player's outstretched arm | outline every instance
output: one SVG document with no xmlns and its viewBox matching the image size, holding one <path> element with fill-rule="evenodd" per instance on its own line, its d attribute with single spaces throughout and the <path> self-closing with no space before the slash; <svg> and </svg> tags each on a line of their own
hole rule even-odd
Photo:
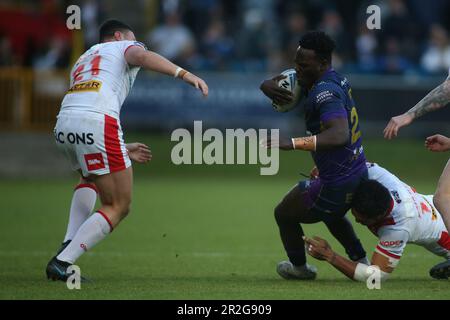
<svg viewBox="0 0 450 320">
<path fill-rule="evenodd" d="M 131 160 L 136 162 L 139 163 L 145 163 L 149 162 L 152 158 L 152 154 L 151 151 L 148 146 L 142 143 L 137 142 L 135 143 L 130 143 L 126 144 L 126 148 L 128 152 L 128 154 Z"/>
<path fill-rule="evenodd" d="M 303 238 L 305 242 L 308 254 L 315 258 L 319 260 L 326 261 L 332 265 L 341 272 L 349 278 L 353 279 L 354 274 L 357 264 L 357 263 L 340 256 L 332 250 L 331 246 L 329 245 L 327 241 L 319 237 L 315 236 L 312 239 L 305 236 Z"/>
<path fill-rule="evenodd" d="M 367 265 L 352 261 L 335 253 L 327 241 L 316 236 L 312 238 L 304 237 L 303 238 L 306 244 L 308 254 L 317 259 L 326 261 L 350 279 L 363 282 L 367 280 L 371 275 L 373 271 Z M 380 270 L 380 281 L 385 281 L 393 269 L 388 266 L 389 260 L 381 255 L 375 252 L 371 262 L 372 266 L 377 266 Z"/>
<path fill-rule="evenodd" d="M 205 97 L 208 95 L 208 87 L 205 81 L 191 73 L 181 68 L 162 56 L 154 52 L 146 50 L 139 46 L 131 46 L 125 53 L 125 58 L 128 64 L 141 67 L 148 70 L 154 71 L 171 76 L 174 76 L 179 78 L 191 85 L 200 90 Z"/>
<path fill-rule="evenodd" d="M 450 103 L 450 79 L 447 79 L 446 81 L 433 90 L 413 107 L 405 113 L 401 115 L 391 118 L 388 124 L 384 130 L 384 137 L 387 139 L 391 139 L 397 136 L 399 129 L 403 127 L 408 125 L 416 119 L 427 113 L 440 109 L 444 107 Z"/>
</svg>

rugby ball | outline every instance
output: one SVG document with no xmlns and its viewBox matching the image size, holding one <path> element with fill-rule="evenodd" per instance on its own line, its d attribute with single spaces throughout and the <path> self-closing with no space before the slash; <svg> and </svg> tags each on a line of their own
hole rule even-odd
<svg viewBox="0 0 450 320">
<path fill-rule="evenodd" d="M 272 103 L 273 108 L 278 112 L 288 112 L 294 108 L 298 105 L 301 98 L 301 88 L 298 83 L 295 69 L 289 69 L 282 72 L 281 75 L 285 75 L 286 77 L 278 82 L 278 86 L 287 90 L 293 93 L 294 97 L 293 101 L 291 103 L 280 105 L 273 102 Z"/>
</svg>

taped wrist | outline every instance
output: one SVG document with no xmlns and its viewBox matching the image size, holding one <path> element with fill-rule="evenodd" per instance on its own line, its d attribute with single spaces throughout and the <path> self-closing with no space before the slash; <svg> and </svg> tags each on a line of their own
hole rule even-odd
<svg viewBox="0 0 450 320">
<path fill-rule="evenodd" d="M 389 274 L 380 270 L 378 266 L 374 265 L 370 265 L 370 266 L 360 263 L 358 263 L 356 267 L 355 272 L 353 278 L 354 280 L 362 282 L 366 282 L 368 278 L 375 274 L 379 272 L 380 280 L 382 282 L 386 280 L 388 278 Z"/>
<path fill-rule="evenodd" d="M 317 141 L 316 135 L 308 137 L 292 138 L 293 149 L 295 150 L 316 151 L 316 147 Z"/>
<path fill-rule="evenodd" d="M 184 77 L 188 72 L 184 69 L 180 67 L 177 67 L 177 68 L 174 75 L 175 78 L 179 78 L 183 79 Z"/>
</svg>

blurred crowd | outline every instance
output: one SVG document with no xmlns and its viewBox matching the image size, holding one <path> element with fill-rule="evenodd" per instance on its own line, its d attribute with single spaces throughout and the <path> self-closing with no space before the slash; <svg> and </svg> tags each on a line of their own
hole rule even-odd
<svg viewBox="0 0 450 320">
<path fill-rule="evenodd" d="M 314 29 L 324 30 L 336 40 L 337 48 L 333 58 L 335 68 L 345 72 L 379 74 L 445 74 L 450 67 L 450 1 L 444 0 L 218 0 L 133 0 L 134 5 L 143 7 L 153 4 L 157 11 L 154 25 L 146 26 L 145 9 L 135 21 L 124 21 L 133 26 L 136 21 L 144 21 L 135 32 L 148 47 L 183 66 L 198 70 L 215 71 L 274 72 L 291 66 L 299 39 L 306 31 Z M 0 0 L 0 66 L 21 65 L 36 68 L 64 68 L 70 64 L 73 45 L 73 35 L 65 26 L 66 13 L 65 8 L 71 3 L 61 0 L 21 1 Z M 88 47 L 97 41 L 97 29 L 102 20 L 109 17 L 107 5 L 115 1 L 97 0 L 80 0 L 84 45 Z M 367 30 L 366 21 L 369 16 L 366 12 L 367 6 L 377 4 L 381 9 L 381 30 Z M 17 6 L 18 2 L 26 5 Z"/>
</svg>

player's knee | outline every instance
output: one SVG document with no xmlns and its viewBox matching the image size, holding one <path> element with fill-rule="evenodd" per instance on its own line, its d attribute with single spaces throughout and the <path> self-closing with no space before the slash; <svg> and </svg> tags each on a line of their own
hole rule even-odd
<svg viewBox="0 0 450 320">
<path fill-rule="evenodd" d="M 275 207 L 274 212 L 275 219 L 278 225 L 291 222 L 290 216 L 288 211 L 286 207 L 284 206 L 283 202 L 281 202 Z"/>
<path fill-rule="evenodd" d="M 114 199 L 109 199 L 112 201 L 108 202 L 106 201 L 102 204 L 108 206 L 112 208 L 113 212 L 117 215 L 118 219 L 120 220 L 127 216 L 130 212 L 131 204 L 131 198 L 122 196 L 123 197 L 118 197 Z"/>
<path fill-rule="evenodd" d="M 444 212 L 443 208 L 444 208 L 446 204 L 444 203 L 449 202 L 448 198 L 449 200 L 450 195 L 446 194 L 445 193 L 438 190 L 434 196 L 433 199 L 433 203 L 436 208 L 441 212 Z"/>
<path fill-rule="evenodd" d="M 120 203 L 119 208 L 119 209 L 121 213 L 122 218 L 126 217 L 130 212 L 131 210 L 131 199 L 125 199 Z"/>
</svg>

